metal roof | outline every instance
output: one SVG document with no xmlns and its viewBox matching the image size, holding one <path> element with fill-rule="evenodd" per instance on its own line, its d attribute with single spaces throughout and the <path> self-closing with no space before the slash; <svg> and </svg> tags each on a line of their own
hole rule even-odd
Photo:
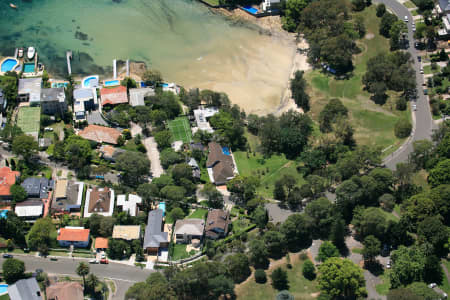
<svg viewBox="0 0 450 300">
<path fill-rule="evenodd" d="M 159 247 L 161 243 L 168 243 L 168 233 L 161 230 L 163 217 L 163 210 L 157 209 L 149 212 L 147 226 L 145 232 L 143 248 L 154 247 Z"/>
<path fill-rule="evenodd" d="M 8 286 L 8 292 L 10 300 L 42 300 L 40 289 L 36 280 L 34 277 L 27 279 L 22 279 L 18 281 L 14 284 Z"/>
</svg>

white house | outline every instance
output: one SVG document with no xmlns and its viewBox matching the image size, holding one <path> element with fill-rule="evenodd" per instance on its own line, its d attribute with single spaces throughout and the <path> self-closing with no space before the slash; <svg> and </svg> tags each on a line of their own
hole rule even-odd
<svg viewBox="0 0 450 300">
<path fill-rule="evenodd" d="M 270 10 L 278 8 L 281 3 L 281 0 L 264 0 L 263 4 L 262 2 L 263 10 L 266 11 L 270 11 Z"/>
<path fill-rule="evenodd" d="M 128 212 L 131 216 L 136 216 L 136 215 L 138 211 L 137 205 L 141 203 L 142 203 L 142 198 L 136 195 L 130 194 L 129 194 L 127 200 L 127 195 L 118 195 L 117 198 L 117 205 L 118 207 L 122 207 L 122 211 L 124 212 Z"/>
</svg>

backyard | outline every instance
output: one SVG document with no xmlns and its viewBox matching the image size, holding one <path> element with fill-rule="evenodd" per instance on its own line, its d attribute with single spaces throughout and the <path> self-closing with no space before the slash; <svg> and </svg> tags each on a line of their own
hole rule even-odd
<svg viewBox="0 0 450 300">
<path fill-rule="evenodd" d="M 173 120 L 169 121 L 168 122 L 168 127 L 172 134 L 174 139 L 173 141 L 183 141 L 183 143 L 189 143 L 192 139 L 191 128 L 190 130 L 189 120 L 185 117 L 179 117 Z"/>
<path fill-rule="evenodd" d="M 189 219 L 196 218 L 200 219 L 204 219 L 206 216 L 208 212 L 208 210 L 207 209 L 199 208 L 200 209 L 196 209 L 193 213 L 186 217 Z"/>
<path fill-rule="evenodd" d="M 17 119 L 17 125 L 21 128 L 24 133 L 34 135 L 37 137 L 39 133 L 40 123 L 40 107 L 21 107 L 18 112 Z"/>
<path fill-rule="evenodd" d="M 394 132 L 395 123 L 401 118 L 410 118 L 410 113 L 409 109 L 403 112 L 395 110 L 395 101 L 398 95 L 392 92 L 388 93 L 389 97 L 388 101 L 382 106 L 375 104 L 370 98 L 370 94 L 363 90 L 362 78 L 366 71 L 366 64 L 369 59 L 381 53 L 389 51 L 389 41 L 379 34 L 379 29 L 380 19 L 376 17 L 374 5 L 357 14 L 361 14 L 365 22 L 367 32 L 366 37 L 356 42 L 361 50 L 361 53 L 354 56 L 354 62 L 355 68 L 349 79 L 339 80 L 330 75 L 317 70 L 309 71 L 305 76 L 309 84 L 311 99 L 311 114 L 313 119 L 317 121 L 321 111 L 331 98 L 339 98 L 348 109 L 350 114 L 350 121 L 355 130 L 354 136 L 358 144 L 368 144 L 380 146 L 384 149 L 392 145 L 383 155 L 387 155 L 394 151 L 404 141 L 395 137 Z"/>
<path fill-rule="evenodd" d="M 174 244 L 173 247 L 173 253 L 171 257 L 172 260 L 177 260 L 187 258 L 190 256 L 188 252 L 187 254 L 186 247 L 188 245 L 184 244 Z"/>
<path fill-rule="evenodd" d="M 300 299 L 305 300 L 316 299 L 319 291 L 317 281 L 315 280 L 310 281 L 303 277 L 302 272 L 302 268 L 305 260 L 300 259 L 299 254 L 290 254 L 292 269 L 287 268 L 286 258 L 271 262 L 271 267 L 266 272 L 268 279 L 266 283 L 262 284 L 256 283 L 254 277 L 252 276 L 244 282 L 236 286 L 236 294 L 238 300 L 274 300 L 278 292 L 278 291 L 273 288 L 270 282 L 270 278 L 269 274 L 277 267 L 280 266 L 288 272 L 289 292 L 293 295 L 295 299 Z"/>
</svg>

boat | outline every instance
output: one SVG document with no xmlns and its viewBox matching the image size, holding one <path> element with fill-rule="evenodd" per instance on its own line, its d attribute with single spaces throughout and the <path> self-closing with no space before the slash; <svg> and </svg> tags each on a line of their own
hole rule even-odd
<svg viewBox="0 0 450 300">
<path fill-rule="evenodd" d="M 34 57 L 35 53 L 35 48 L 33 47 L 28 47 L 27 55 L 28 59 L 32 59 Z"/>
<path fill-rule="evenodd" d="M 11 3 L 10 2 L 9 6 L 14 9 L 17 9 L 18 8 L 15 4 Z"/>
<path fill-rule="evenodd" d="M 18 53 L 18 57 L 21 58 L 23 57 L 23 51 L 24 53 L 23 49 L 24 50 L 23 48 L 19 48 Z"/>
</svg>

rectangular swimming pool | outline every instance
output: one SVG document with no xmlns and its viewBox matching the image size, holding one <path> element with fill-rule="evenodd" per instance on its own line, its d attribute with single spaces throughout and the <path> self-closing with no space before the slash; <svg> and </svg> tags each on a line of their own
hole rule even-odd
<svg viewBox="0 0 450 300">
<path fill-rule="evenodd" d="M 254 8 L 250 6 L 246 6 L 242 8 L 244 9 L 244 10 L 252 14 L 254 14 L 258 13 L 258 9 Z"/>
<path fill-rule="evenodd" d="M 163 216 L 165 216 L 165 211 L 166 207 L 165 202 L 160 202 L 158 206 L 158 208 L 162 210 L 163 212 Z"/>
<path fill-rule="evenodd" d="M 4 284 L 0 284 L 0 295 L 5 294 L 3 293 L 7 293 L 8 287 L 8 285 Z"/>
<path fill-rule="evenodd" d="M 108 81 L 105 81 L 104 84 L 105 87 L 116 86 L 120 85 L 120 84 L 119 80 L 112 80 Z"/>
<path fill-rule="evenodd" d="M 25 63 L 23 67 L 23 72 L 26 73 L 34 73 L 35 71 L 35 64 L 33 63 Z"/>
</svg>

